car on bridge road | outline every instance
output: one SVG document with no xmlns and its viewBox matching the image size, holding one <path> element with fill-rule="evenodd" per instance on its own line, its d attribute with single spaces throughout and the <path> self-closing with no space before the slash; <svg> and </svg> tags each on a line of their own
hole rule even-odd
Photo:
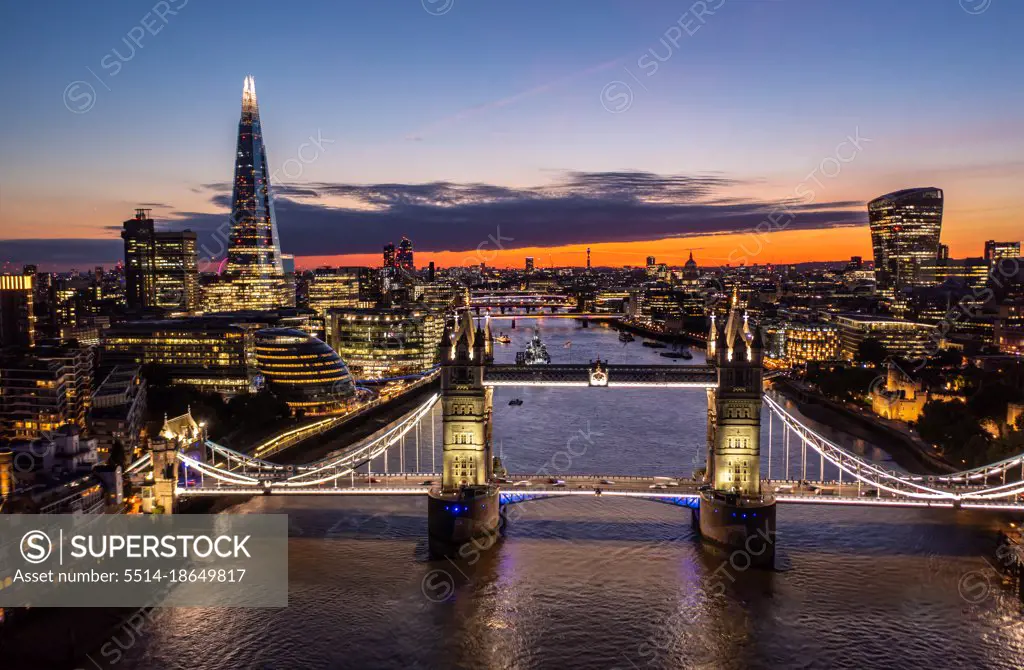
<svg viewBox="0 0 1024 670">
<path fill-rule="evenodd" d="M 529 480 L 522 480 L 514 483 L 513 486 L 532 486 L 533 482 Z"/>
<path fill-rule="evenodd" d="M 651 484 L 648 489 L 656 489 L 660 490 L 667 489 L 667 486 L 664 484 Z"/>
<path fill-rule="evenodd" d="M 614 481 L 606 479 L 601 479 L 598 484 L 605 485 L 614 485 L 615 483 Z"/>
</svg>

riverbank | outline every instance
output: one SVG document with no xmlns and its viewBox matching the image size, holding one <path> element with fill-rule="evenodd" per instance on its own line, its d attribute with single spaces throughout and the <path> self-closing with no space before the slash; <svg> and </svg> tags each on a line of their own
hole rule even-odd
<svg viewBox="0 0 1024 670">
<path fill-rule="evenodd" d="M 338 442 L 344 437 L 344 445 L 352 444 L 374 433 L 419 406 L 431 395 L 439 391 L 440 377 L 390 402 L 374 407 L 368 411 L 360 414 L 341 424 L 279 452 L 268 459 L 278 463 L 290 465 L 306 463 L 318 460 L 339 449 Z"/>
<path fill-rule="evenodd" d="M 813 420 L 871 443 L 885 450 L 899 466 L 914 474 L 931 475 L 955 472 L 956 468 L 933 452 L 930 446 L 880 422 L 875 415 L 858 413 L 784 377 L 774 380 L 773 387 L 795 404 L 801 413 Z"/>
<path fill-rule="evenodd" d="M 667 332 L 655 329 L 622 319 L 614 319 L 609 323 L 616 329 L 640 335 L 646 338 L 669 343 L 683 342 L 701 349 L 706 349 L 706 340 L 694 334 L 683 331 L 677 332 Z"/>
</svg>

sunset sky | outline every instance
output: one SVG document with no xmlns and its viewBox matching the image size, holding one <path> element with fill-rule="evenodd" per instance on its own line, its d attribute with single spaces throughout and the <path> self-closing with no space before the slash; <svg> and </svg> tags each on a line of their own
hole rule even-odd
<svg viewBox="0 0 1024 670">
<path fill-rule="evenodd" d="M 539 265 L 582 265 L 589 245 L 595 265 L 640 265 L 649 254 L 673 265 L 685 261 L 691 247 L 700 265 L 837 260 L 870 253 L 865 202 L 883 193 L 914 186 L 943 187 L 946 207 L 942 236 L 955 256 L 981 255 L 984 239 L 1022 239 L 1024 164 L 1024 4 L 1013 0 L 705 0 L 698 3 L 655 0 L 419 0 L 300 2 L 210 0 L 5 3 L 0 11 L 0 157 L 0 262 L 13 269 L 28 261 L 56 270 L 113 264 L 122 258 L 120 223 L 144 205 L 164 228 L 200 231 L 202 260 L 213 262 L 224 253 L 215 231 L 226 222 L 243 77 L 255 76 L 283 251 L 297 255 L 297 265 L 380 264 L 380 246 L 408 234 L 415 244 L 417 264 L 519 266 L 531 255 Z"/>
</svg>

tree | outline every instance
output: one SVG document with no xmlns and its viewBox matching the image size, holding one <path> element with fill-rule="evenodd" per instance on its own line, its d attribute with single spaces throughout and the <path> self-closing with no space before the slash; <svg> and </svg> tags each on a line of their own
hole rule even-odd
<svg viewBox="0 0 1024 670">
<path fill-rule="evenodd" d="M 856 367 L 838 366 L 829 370 L 818 367 L 808 371 L 807 381 L 816 384 L 823 395 L 831 399 L 845 402 L 862 400 L 869 391 L 873 381 L 877 375 L 877 371 Z"/>
<path fill-rule="evenodd" d="M 924 440 L 938 445 L 948 459 L 957 463 L 964 461 L 969 466 L 983 464 L 988 450 L 990 438 L 981 427 L 977 415 L 960 405 L 939 401 L 929 401 L 924 406 L 917 424 L 917 430 Z"/>
<path fill-rule="evenodd" d="M 986 418 L 1001 422 L 1005 420 L 1008 402 L 1016 397 L 1017 391 L 1008 384 L 1002 381 L 990 381 L 987 383 L 983 383 L 968 400 L 968 407 L 980 418 Z"/>
<path fill-rule="evenodd" d="M 877 367 L 882 365 L 890 354 L 878 339 L 869 337 L 861 341 L 858 346 L 855 360 L 862 363 L 870 363 Z"/>
</svg>

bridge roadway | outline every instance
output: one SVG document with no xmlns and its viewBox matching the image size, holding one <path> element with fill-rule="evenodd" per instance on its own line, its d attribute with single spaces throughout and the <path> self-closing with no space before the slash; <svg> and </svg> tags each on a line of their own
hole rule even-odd
<svg viewBox="0 0 1024 670">
<path fill-rule="evenodd" d="M 698 498 L 698 484 L 689 480 L 666 477 L 609 475 L 568 474 L 555 477 L 511 473 L 498 481 L 504 503 L 512 503 L 541 498 L 569 496 L 597 496 L 628 497 L 657 500 L 689 507 L 695 506 Z M 402 474 L 365 473 L 350 477 L 343 477 L 340 481 L 348 481 L 350 486 L 320 487 L 292 487 L 277 485 L 267 488 L 227 485 L 199 486 L 177 489 L 177 496 L 274 495 L 345 495 L 354 496 L 377 495 L 425 495 L 440 483 L 441 473 L 416 473 Z M 817 504 L 904 507 L 955 508 L 951 500 L 930 500 L 891 496 L 862 484 L 832 481 L 819 483 L 793 480 L 763 481 L 763 485 L 772 492 L 777 502 L 789 504 Z M 963 501 L 959 506 L 965 509 L 987 509 L 1007 511 L 1024 511 L 1024 500 L 979 500 L 975 502 Z"/>
<path fill-rule="evenodd" d="M 610 387 L 642 387 L 711 388 L 717 386 L 717 371 L 713 366 L 705 365 L 603 365 L 607 380 L 602 385 Z M 484 373 L 484 386 L 578 386 L 583 387 L 596 385 L 591 378 L 592 366 L 588 364 L 509 365 L 493 364 L 487 366 Z"/>
</svg>

